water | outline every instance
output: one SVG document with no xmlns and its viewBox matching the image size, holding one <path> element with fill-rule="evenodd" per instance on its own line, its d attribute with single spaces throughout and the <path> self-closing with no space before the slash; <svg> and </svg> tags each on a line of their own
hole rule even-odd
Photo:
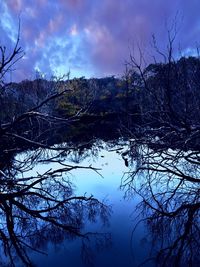
<svg viewBox="0 0 200 267">
<path fill-rule="evenodd" d="M 89 156 L 80 161 L 78 165 L 85 166 L 91 166 L 98 169 L 98 173 L 93 170 L 78 169 L 72 171 L 69 175 L 71 180 L 75 186 L 75 195 L 92 195 L 99 200 L 105 201 L 107 205 L 111 206 L 112 211 L 109 219 L 109 223 L 105 225 L 99 221 L 92 223 L 86 223 L 84 230 L 85 232 L 89 231 L 97 233 L 109 233 L 111 238 L 107 244 L 99 249 L 95 249 L 95 241 L 91 239 L 92 247 L 92 251 L 90 251 L 92 259 L 89 260 L 92 265 L 97 267 L 124 266 L 130 267 L 135 266 L 147 256 L 147 246 L 141 242 L 144 236 L 145 229 L 141 224 L 133 233 L 137 215 L 136 206 L 140 200 L 139 196 L 129 199 L 125 198 L 125 192 L 120 189 L 121 180 L 125 172 L 129 170 L 125 165 L 123 160 L 120 154 L 116 152 L 115 148 L 108 148 L 105 143 L 101 143 L 101 148 L 95 156 Z M 33 258 L 37 266 L 56 266 L 63 267 L 65 266 L 76 267 L 88 265 L 83 260 L 81 256 L 81 240 L 78 238 L 72 241 L 66 241 L 55 248 L 53 244 L 49 244 L 47 257 L 36 254 Z M 43 172 L 51 167 L 55 167 L 55 163 L 54 166 L 44 165 L 36 166 L 36 170 L 31 171 L 39 170 Z M 75 159 L 75 155 L 69 155 L 65 161 L 66 164 L 71 164 Z M 126 146 L 122 146 L 124 152 L 127 148 Z"/>
<path fill-rule="evenodd" d="M 16 157 L 9 171 L 10 177 L 14 177 L 14 184 L 12 179 L 1 180 L 1 212 L 0 235 L 9 237 L 2 240 L 8 259 L 12 260 L 18 266 L 30 266 L 30 262 L 38 266 L 80 267 L 85 266 L 104 267 L 115 266 L 135 267 L 144 262 L 146 267 L 167 266 L 182 267 L 199 266 L 199 207 L 199 188 L 198 179 L 200 171 L 198 161 L 194 161 L 195 152 L 165 149 L 156 151 L 133 142 L 129 143 L 121 140 L 106 142 L 98 140 L 94 143 L 81 144 L 62 144 L 67 150 L 39 150 L 23 152 Z"/>
</svg>

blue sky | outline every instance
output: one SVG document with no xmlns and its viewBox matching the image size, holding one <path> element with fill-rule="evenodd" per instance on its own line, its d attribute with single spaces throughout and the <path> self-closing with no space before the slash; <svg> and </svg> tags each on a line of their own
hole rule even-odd
<svg viewBox="0 0 200 267">
<path fill-rule="evenodd" d="M 24 58 L 16 65 L 16 69 L 12 74 L 12 80 L 17 81 L 25 79 L 34 79 L 35 71 L 37 70 L 49 76 L 53 74 L 58 76 L 68 72 L 70 69 L 71 78 L 83 76 L 90 77 L 100 77 L 108 75 L 121 75 L 124 70 L 124 62 L 129 59 L 130 49 L 135 56 L 139 57 L 137 46 L 139 45 L 145 53 L 148 62 L 150 62 L 155 52 L 150 44 L 152 34 L 155 34 L 159 48 L 163 51 L 167 51 L 167 29 L 169 29 L 175 17 L 177 16 L 177 27 L 178 31 L 174 47 L 175 56 L 180 55 L 180 50 L 182 55 L 194 55 L 196 51 L 196 47 L 200 42 L 200 1 L 196 0 L 123 0 L 20 0 L 0 0 L 0 43 L 10 49 L 13 47 L 17 34 L 19 16 L 21 21 L 20 44 L 25 53 Z"/>
</svg>

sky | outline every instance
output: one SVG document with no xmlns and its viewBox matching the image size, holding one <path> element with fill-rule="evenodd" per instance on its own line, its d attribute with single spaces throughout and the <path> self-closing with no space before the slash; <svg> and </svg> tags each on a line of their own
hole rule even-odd
<svg viewBox="0 0 200 267">
<path fill-rule="evenodd" d="M 194 55 L 196 52 L 196 48 L 200 43 L 200 0 L 164 0 L 0 0 L 0 44 L 6 47 L 8 53 L 14 46 L 17 37 L 19 17 L 20 19 L 20 45 L 24 52 L 24 56 L 15 66 L 15 68 L 9 77 L 14 81 L 20 81 L 26 79 L 34 79 L 37 70 L 48 78 L 52 75 L 60 76 L 70 71 L 70 77 L 101 77 L 114 75 L 121 76 L 125 69 L 125 62 L 129 60 L 131 52 L 139 60 L 139 55 L 138 46 L 144 53 L 147 63 L 151 62 L 156 53 L 152 46 L 152 34 L 155 34 L 157 45 L 163 52 L 167 52 L 167 32 L 172 28 L 173 33 L 173 21 L 176 20 L 177 30 L 176 39 L 174 43 L 174 54 L 189 55 Z"/>
</svg>

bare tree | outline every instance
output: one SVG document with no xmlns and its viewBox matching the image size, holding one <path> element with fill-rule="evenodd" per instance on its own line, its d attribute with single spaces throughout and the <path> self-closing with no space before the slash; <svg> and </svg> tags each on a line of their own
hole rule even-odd
<svg viewBox="0 0 200 267">
<path fill-rule="evenodd" d="M 24 53 L 20 45 L 19 46 L 20 40 L 20 22 L 19 20 L 18 32 L 16 41 L 14 47 L 10 53 L 8 52 L 6 46 L 4 46 L 0 45 L 0 85 L 3 85 L 4 83 L 4 79 L 5 75 L 11 71 L 13 71 L 13 69 L 12 69 L 17 62 L 24 56 Z"/>
<path fill-rule="evenodd" d="M 4 254 L 1 259 L 1 264 L 10 263 L 10 266 L 15 266 L 16 260 L 20 261 L 20 266 L 32 266 L 32 262 L 29 255 L 30 250 L 43 253 L 42 249 L 44 249 L 48 241 L 56 243 L 60 243 L 66 238 L 70 238 L 79 237 L 83 239 L 83 243 L 84 251 L 86 251 L 86 239 L 95 234 L 89 233 L 84 233 L 83 227 L 86 220 L 94 221 L 95 218 L 99 216 L 105 222 L 109 215 L 110 209 L 104 203 L 89 195 L 77 196 L 73 190 L 73 185 L 67 174 L 75 169 L 80 168 L 95 171 L 99 171 L 89 166 L 66 165 L 63 158 L 70 147 L 66 144 L 56 144 L 51 142 L 52 134 L 60 125 L 68 125 L 72 120 L 76 120 L 80 112 L 69 118 L 61 118 L 44 111 L 43 107 L 71 90 L 66 82 L 59 80 L 54 80 L 49 94 L 48 94 L 35 105 L 20 113 L 15 115 L 8 121 L 1 122 L 0 127 L 0 150 L 1 154 L 0 159 L 0 215 L 1 219 L 0 228 L 0 240 Z M 20 26 L 19 28 L 17 40 L 11 54 L 7 54 L 6 47 L 0 45 L 0 84 L 5 88 L 9 89 L 4 81 L 5 75 L 10 71 L 17 61 L 22 58 L 23 52 L 19 44 L 20 38 Z M 60 167 L 50 168 L 45 172 L 38 171 L 34 175 L 30 173 L 34 167 L 38 162 L 55 163 Z M 108 235 L 102 233 L 102 237 L 108 240 Z M 101 239 L 100 235 L 96 234 L 99 240 Z M 24 152 L 20 155 L 16 153 Z"/>
<path fill-rule="evenodd" d="M 155 37 L 153 37 L 153 44 L 155 51 L 164 59 L 158 63 L 155 59 L 153 64 L 144 67 L 145 63 L 144 53 L 140 50 L 140 59 L 139 63 L 132 54 L 128 65 L 131 69 L 136 71 L 140 77 L 140 88 L 143 92 L 142 102 L 139 102 L 141 109 L 142 124 L 135 126 L 129 131 L 130 141 L 129 149 L 122 154 L 126 165 L 130 167 L 130 171 L 126 173 L 122 179 L 121 187 L 125 190 L 126 195 L 130 197 L 136 194 L 141 197 L 141 201 L 137 207 L 140 214 L 138 218 L 138 222 L 143 222 L 149 230 L 149 234 L 148 238 L 152 240 L 152 252 L 149 256 L 141 265 L 148 266 L 149 261 L 153 261 L 156 266 L 198 266 L 199 250 L 200 246 L 199 241 L 199 224 L 200 201 L 199 194 L 200 176 L 199 129 L 199 109 L 198 105 L 199 97 L 198 87 L 199 81 L 198 77 L 200 63 L 199 58 L 183 58 L 176 60 L 173 55 L 174 47 L 174 42 L 177 34 L 176 27 L 168 32 L 168 41 L 167 50 L 164 52 L 158 48 Z"/>
<path fill-rule="evenodd" d="M 197 131 L 199 131 L 199 118 L 200 114 L 199 109 L 199 77 L 199 68 L 200 64 L 199 59 L 194 57 L 177 59 L 174 55 L 174 48 L 178 33 L 176 19 L 171 28 L 167 30 L 167 37 L 168 41 L 165 52 L 158 48 L 155 36 L 152 37 L 152 44 L 156 55 L 158 55 L 159 60 L 156 59 L 156 56 L 153 56 L 153 63 L 147 66 L 145 55 L 141 48 L 138 47 L 140 57 L 139 60 L 131 53 L 130 58 L 126 65 L 128 68 L 129 72 L 136 72 L 139 77 L 139 83 L 134 87 L 140 89 L 140 99 L 138 96 L 136 100 L 140 107 L 141 117 L 143 124 L 138 126 L 138 130 L 147 136 L 151 133 L 151 136 L 158 136 L 158 133 L 163 139 L 166 134 L 169 141 L 171 139 L 179 141 L 177 137 L 178 136 L 185 138 Z"/>
<path fill-rule="evenodd" d="M 138 194 L 142 199 L 137 208 L 141 215 L 141 219 L 149 230 L 149 239 L 152 240 L 152 253 L 148 259 L 142 263 L 145 265 L 150 260 L 156 261 L 157 266 L 197 266 L 199 255 L 199 217 L 200 207 L 199 184 L 200 184 L 199 151 L 183 151 L 182 149 L 172 150 L 168 148 L 156 150 L 150 148 L 145 144 L 134 144 L 129 152 L 130 158 L 134 159 L 133 163 L 134 171 L 127 172 L 122 181 L 122 186 L 128 195 Z"/>
</svg>

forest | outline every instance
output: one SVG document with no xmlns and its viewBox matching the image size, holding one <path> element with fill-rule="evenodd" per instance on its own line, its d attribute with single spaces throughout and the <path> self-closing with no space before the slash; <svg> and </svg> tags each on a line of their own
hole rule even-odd
<svg viewBox="0 0 200 267">
<path fill-rule="evenodd" d="M 200 59 L 197 57 L 179 58 L 179 60 L 167 63 L 149 64 L 141 73 L 135 68 L 128 69 L 124 76 L 120 78 L 111 77 L 87 79 L 83 77 L 70 80 L 68 77 L 64 79 L 59 79 L 45 80 L 42 76 L 32 81 L 26 80 L 19 83 L 9 83 L 2 86 L 0 99 L 2 107 L 0 117 L 2 131 L 9 121 L 14 121 L 23 116 L 28 111 L 34 112 L 37 110 L 38 114 L 33 114 L 28 116 L 32 121 L 32 127 L 36 129 L 39 127 L 45 127 L 46 123 L 45 119 L 39 121 L 34 117 L 41 116 L 51 118 L 59 118 L 59 120 L 71 120 L 80 126 L 84 124 L 84 128 L 97 127 L 100 123 L 108 124 L 112 122 L 113 126 L 119 129 L 120 125 L 125 129 L 130 130 L 135 134 L 139 133 L 143 135 L 156 134 L 161 135 L 165 145 L 172 146 L 176 144 L 178 140 L 188 138 L 192 135 L 192 139 L 187 141 L 187 145 L 198 149 L 198 139 L 194 138 L 199 130 L 200 110 L 200 92 L 199 88 L 200 66 Z M 14 123 L 12 130 L 17 131 L 20 136 L 28 137 L 30 129 L 28 129 L 24 117 L 20 123 Z M 76 119 L 78 114 L 78 122 Z"/>
</svg>

